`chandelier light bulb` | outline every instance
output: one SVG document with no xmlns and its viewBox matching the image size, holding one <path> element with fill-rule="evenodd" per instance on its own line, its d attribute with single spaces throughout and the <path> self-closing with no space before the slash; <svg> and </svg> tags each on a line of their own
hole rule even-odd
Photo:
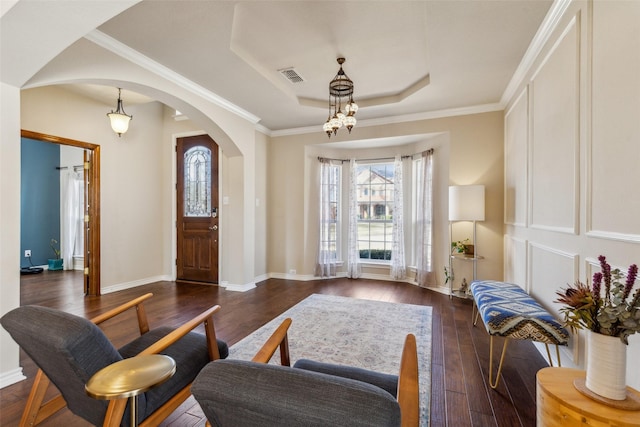
<svg viewBox="0 0 640 427">
<path fill-rule="evenodd" d="M 344 124 L 350 133 L 352 128 L 356 125 L 357 121 L 355 117 L 354 116 L 350 114 L 345 117 Z"/>
<path fill-rule="evenodd" d="M 323 131 L 326 132 L 330 139 L 331 134 L 333 130 L 332 126 L 330 122 L 330 118 L 324 123 L 323 127 Z"/>
<path fill-rule="evenodd" d="M 358 106 L 355 102 L 351 101 L 345 107 L 345 112 L 346 110 L 347 114 L 352 113 L 354 114 L 357 113 L 359 107 Z"/>
</svg>

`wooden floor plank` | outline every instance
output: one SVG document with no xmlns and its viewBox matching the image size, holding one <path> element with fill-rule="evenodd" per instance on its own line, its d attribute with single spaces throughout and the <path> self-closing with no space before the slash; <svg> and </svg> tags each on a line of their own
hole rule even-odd
<svg viewBox="0 0 640 427">
<path fill-rule="evenodd" d="M 508 359 L 501 385 L 496 392 L 486 387 L 488 363 L 488 337 L 482 325 L 471 326 L 471 301 L 454 298 L 407 283 L 369 280 L 332 279 L 301 282 L 269 278 L 248 292 L 233 292 L 214 286 L 160 282 L 95 297 L 82 296 L 82 272 L 45 272 L 40 275 L 22 276 L 21 303 L 49 306 L 90 318 L 147 292 L 155 293 L 146 306 L 151 326 L 177 326 L 214 304 L 219 304 L 222 308 L 215 318 L 217 336 L 232 345 L 289 308 L 313 293 L 327 294 L 411 304 L 427 305 L 433 307 L 432 346 L 431 426 L 504 426 L 533 425 L 535 414 L 535 372 L 547 364 L 530 342 L 520 342 L 512 348 L 514 357 Z M 17 425 L 37 368 L 22 351 L 21 364 L 28 379 L 0 390 L 0 425 L 9 427 Z M 194 399 L 190 397 L 162 426 L 204 426 L 204 415 Z M 135 328 L 118 319 L 104 328 L 107 335 L 117 343 L 126 343 L 136 332 Z M 40 425 L 46 426 L 84 427 L 90 425 L 66 409 Z"/>
</svg>

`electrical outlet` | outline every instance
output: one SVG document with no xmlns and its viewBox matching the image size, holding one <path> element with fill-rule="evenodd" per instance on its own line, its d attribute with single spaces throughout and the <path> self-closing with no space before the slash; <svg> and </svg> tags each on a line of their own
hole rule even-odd
<svg viewBox="0 0 640 427">
<path fill-rule="evenodd" d="M 27 258 L 31 257 L 31 250 L 25 250 L 24 256 Z"/>
<path fill-rule="evenodd" d="M 296 270 L 294 269 L 290 269 L 289 272 L 290 275 L 296 275 Z"/>
</svg>

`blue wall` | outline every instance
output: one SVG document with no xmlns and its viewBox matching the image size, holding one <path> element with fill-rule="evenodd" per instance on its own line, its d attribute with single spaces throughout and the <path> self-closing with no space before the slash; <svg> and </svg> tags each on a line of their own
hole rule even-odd
<svg viewBox="0 0 640 427">
<path fill-rule="evenodd" d="M 21 238 L 20 267 L 30 267 L 29 259 L 24 257 L 24 251 L 30 249 L 32 254 L 31 261 L 35 266 L 46 265 L 49 258 L 55 258 L 55 254 L 49 245 L 52 238 L 60 242 L 60 172 L 57 168 L 60 164 L 60 145 L 22 138 L 21 147 Z M 61 249 L 58 243 L 57 249 Z"/>
</svg>

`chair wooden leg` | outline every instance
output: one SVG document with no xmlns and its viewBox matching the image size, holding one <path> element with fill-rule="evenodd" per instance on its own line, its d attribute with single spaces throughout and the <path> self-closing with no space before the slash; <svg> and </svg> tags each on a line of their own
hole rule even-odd
<svg viewBox="0 0 640 427">
<path fill-rule="evenodd" d="M 38 370 L 25 407 L 20 423 L 20 427 L 35 426 L 67 405 L 60 394 L 44 404 L 43 403 L 46 392 L 50 384 L 49 379 L 42 370 Z"/>
<path fill-rule="evenodd" d="M 494 337 L 492 334 L 490 337 L 490 352 L 489 375 L 489 384 L 492 389 L 496 389 L 498 386 L 503 366 L 503 363 L 506 352 L 508 341 L 509 343 L 509 338 L 505 338 L 499 364 L 494 383 L 493 376 L 493 341 Z"/>
<path fill-rule="evenodd" d="M 191 384 L 189 384 L 172 397 L 142 422 L 139 425 L 139 427 L 146 427 L 157 426 L 180 406 L 185 401 L 191 396 Z"/>
<path fill-rule="evenodd" d="M 129 398 L 123 398 L 121 399 L 110 400 L 103 422 L 103 427 L 116 427 L 121 425 L 124 414 Z"/>
</svg>

